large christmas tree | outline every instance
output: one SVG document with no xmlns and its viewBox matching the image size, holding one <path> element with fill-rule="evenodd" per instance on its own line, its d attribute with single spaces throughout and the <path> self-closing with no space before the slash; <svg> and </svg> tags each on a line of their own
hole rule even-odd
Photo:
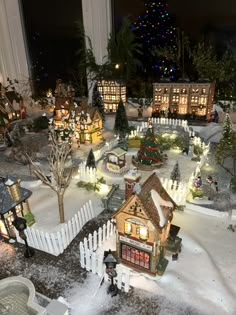
<svg viewBox="0 0 236 315">
<path fill-rule="evenodd" d="M 144 4 L 145 6 L 145 13 L 138 17 L 137 21 L 133 25 L 133 26 L 142 42 L 144 51 L 144 60 L 146 71 L 153 71 L 157 72 L 162 76 L 168 77 L 172 75 L 175 69 L 172 61 L 166 58 L 162 58 L 158 57 L 154 50 L 158 51 L 158 48 L 171 47 L 176 49 L 176 32 L 175 28 L 172 23 L 171 19 L 167 10 L 168 6 L 165 0 L 146 0 Z"/>
<path fill-rule="evenodd" d="M 150 125 L 142 142 L 141 143 L 140 148 L 137 155 L 138 160 L 141 164 L 148 165 L 153 165 L 158 163 L 162 161 L 158 143 L 157 142 L 154 132 L 154 128 Z"/>
</svg>

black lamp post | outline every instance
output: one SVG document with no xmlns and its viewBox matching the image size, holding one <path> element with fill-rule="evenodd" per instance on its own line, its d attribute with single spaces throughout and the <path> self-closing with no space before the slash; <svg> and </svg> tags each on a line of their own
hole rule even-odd
<svg viewBox="0 0 236 315">
<path fill-rule="evenodd" d="M 13 222 L 12 223 L 16 229 L 19 233 L 19 236 L 24 240 L 26 248 L 24 255 L 27 259 L 28 258 L 32 257 L 35 253 L 35 251 L 31 248 L 30 248 L 28 244 L 26 234 L 25 236 L 24 230 L 27 228 L 26 221 L 24 218 L 16 216 Z"/>
<path fill-rule="evenodd" d="M 117 295 L 118 291 L 117 285 L 115 284 L 114 283 L 114 277 L 118 276 L 117 275 L 117 273 L 115 269 L 116 267 L 117 261 L 112 254 L 110 248 L 108 252 L 106 250 L 104 253 L 104 262 L 106 266 L 106 272 L 111 280 L 111 284 L 108 289 L 107 293 L 110 294 L 110 292 L 112 297 Z"/>
</svg>

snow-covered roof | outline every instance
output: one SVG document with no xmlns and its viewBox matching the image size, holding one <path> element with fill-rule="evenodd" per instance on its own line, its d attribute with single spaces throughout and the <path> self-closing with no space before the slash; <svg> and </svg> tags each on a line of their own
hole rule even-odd
<svg viewBox="0 0 236 315">
<path fill-rule="evenodd" d="M 113 154 L 118 157 L 120 157 L 127 153 L 126 151 L 118 147 L 112 150 L 107 152 L 107 154 Z"/>
</svg>

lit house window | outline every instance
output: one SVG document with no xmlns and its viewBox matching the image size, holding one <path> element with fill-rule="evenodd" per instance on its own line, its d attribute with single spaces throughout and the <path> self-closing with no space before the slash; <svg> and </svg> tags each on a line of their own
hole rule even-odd
<svg viewBox="0 0 236 315">
<path fill-rule="evenodd" d="M 192 89 L 192 93 L 196 93 L 195 94 L 199 92 L 199 89 Z"/>
<path fill-rule="evenodd" d="M 178 88 L 174 88 L 173 91 L 175 93 L 179 93 L 180 91 L 180 89 Z"/>
<path fill-rule="evenodd" d="M 168 92 L 168 88 L 164 88 L 164 93 L 167 94 Z"/>
<path fill-rule="evenodd" d="M 198 102 L 198 97 L 196 96 L 192 96 L 191 99 L 191 103 L 193 103 L 197 104 Z"/>
<path fill-rule="evenodd" d="M 160 102 L 161 100 L 161 96 L 160 95 L 156 96 L 158 95 L 155 96 L 155 101 L 156 101 Z"/>
<path fill-rule="evenodd" d="M 156 87 L 155 92 L 160 93 L 162 92 L 162 89 L 161 88 L 157 88 Z"/>
<path fill-rule="evenodd" d="M 187 104 L 187 97 L 181 97 L 181 103 L 183 104 Z"/>
<path fill-rule="evenodd" d="M 179 100 L 179 96 L 177 95 L 178 96 L 174 95 L 172 99 L 173 102 L 178 102 Z"/>
<path fill-rule="evenodd" d="M 186 94 L 187 92 L 187 90 L 185 88 L 181 90 L 182 95 L 183 94 Z"/>
<path fill-rule="evenodd" d="M 132 231 L 132 223 L 127 221 L 125 221 L 125 234 L 126 234 L 130 235 Z"/>
<path fill-rule="evenodd" d="M 141 240 L 147 240 L 148 238 L 148 229 L 145 227 L 141 226 L 140 229 L 140 235 L 139 236 Z"/>
<path fill-rule="evenodd" d="M 206 89 L 204 87 L 202 90 L 202 94 L 206 94 Z"/>
</svg>

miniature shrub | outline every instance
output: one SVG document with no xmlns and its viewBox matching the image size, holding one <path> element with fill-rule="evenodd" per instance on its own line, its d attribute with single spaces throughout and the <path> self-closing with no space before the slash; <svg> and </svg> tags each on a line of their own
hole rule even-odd
<svg viewBox="0 0 236 315">
<path fill-rule="evenodd" d="M 193 199 L 198 198 L 202 198 L 204 195 L 204 193 L 202 189 L 197 188 L 194 188 L 190 189 L 190 190 L 192 194 Z"/>
<path fill-rule="evenodd" d="M 24 217 L 26 220 L 27 226 L 29 226 L 29 227 L 33 225 L 35 223 L 35 219 L 34 215 L 30 212 L 29 212 L 25 214 Z"/>
<path fill-rule="evenodd" d="M 193 149 L 193 153 L 198 156 L 202 155 L 203 151 L 202 147 L 199 145 L 194 145 Z"/>
</svg>

